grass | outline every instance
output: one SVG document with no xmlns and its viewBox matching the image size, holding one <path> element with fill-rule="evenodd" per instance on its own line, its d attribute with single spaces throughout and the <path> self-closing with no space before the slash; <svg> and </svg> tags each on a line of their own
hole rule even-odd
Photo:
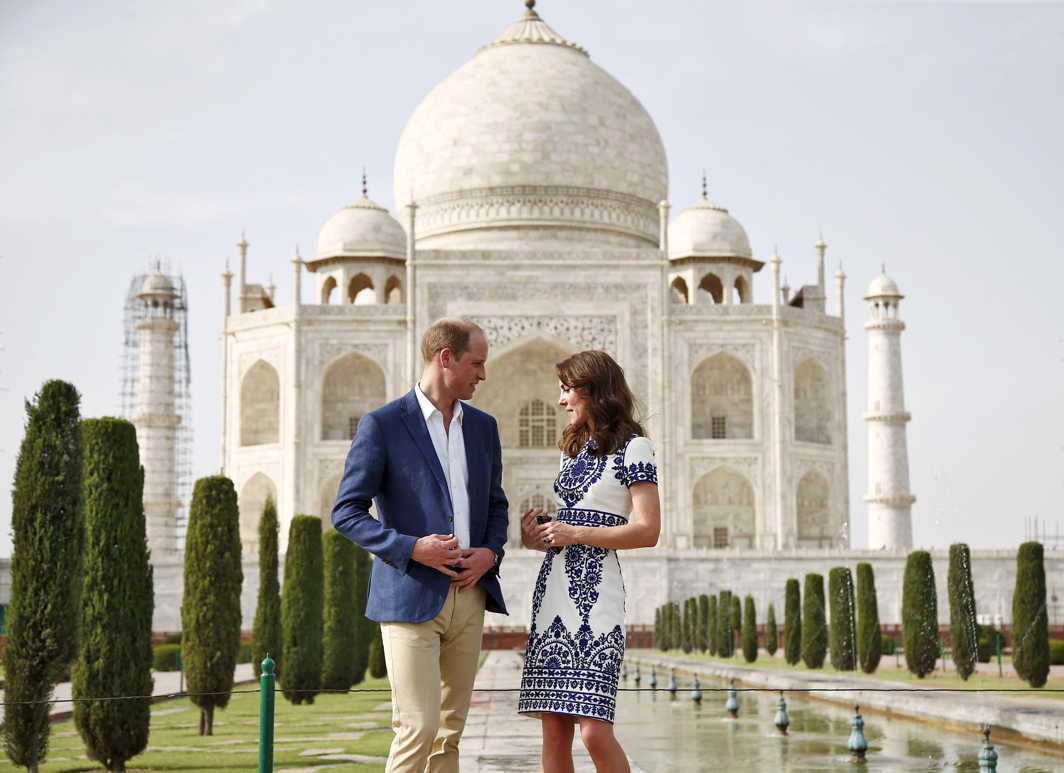
<svg viewBox="0 0 1064 773">
<path fill-rule="evenodd" d="M 275 707 L 274 763 L 276 771 L 342 764 L 345 770 L 382 771 L 392 738 L 390 709 L 383 705 L 391 699 L 388 692 L 342 694 L 319 694 L 311 705 L 294 706 L 277 693 Z M 214 736 L 198 736 L 199 710 L 187 698 L 153 704 L 149 748 L 127 764 L 128 771 L 180 771 L 184 773 L 207 773 L 211 771 L 249 771 L 257 769 L 259 697 L 258 692 L 234 694 L 227 708 L 215 710 Z M 53 724 L 48 762 L 40 767 L 41 773 L 69 773 L 103 770 L 85 758 L 85 749 L 71 719 Z M 354 689 L 388 689 L 388 679 L 369 679 Z M 362 762 L 334 755 L 360 755 L 375 759 Z M 253 689 L 255 685 L 241 685 L 235 689 Z"/>
<path fill-rule="evenodd" d="M 632 654 L 648 656 L 659 655 L 679 657 L 729 665 L 807 673 L 813 675 L 837 675 L 871 681 L 888 681 L 908 683 L 918 687 L 1011 690 L 1024 690 L 1031 689 L 1029 684 L 1015 676 L 973 673 L 967 681 L 961 679 L 953 669 L 952 661 L 948 661 L 949 671 L 937 670 L 921 679 L 908 671 L 902 655 L 900 668 L 896 667 L 894 655 L 882 657 L 876 673 L 866 674 L 860 670 L 843 672 L 837 671 L 829 665 L 819 669 L 809 669 L 802 663 L 792 666 L 784 661 L 780 650 L 775 657 L 768 656 L 762 651 L 755 663 L 747 663 L 740 654 L 731 658 L 722 658 L 699 652 L 684 653 L 679 650 L 663 652 L 657 649 L 631 650 Z M 1052 692 L 1030 692 L 1023 695 L 1064 701 L 1064 693 Z M 1051 676 L 1046 688 L 1063 687 L 1059 679 L 1054 681 Z"/>
</svg>

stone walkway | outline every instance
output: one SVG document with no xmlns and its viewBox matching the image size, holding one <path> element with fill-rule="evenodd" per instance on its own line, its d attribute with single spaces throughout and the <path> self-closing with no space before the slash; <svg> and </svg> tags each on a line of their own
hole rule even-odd
<svg viewBox="0 0 1064 773">
<path fill-rule="evenodd" d="M 539 722 L 516 714 L 517 692 L 475 692 L 461 744 L 461 773 L 492 773 L 531 772 L 540 770 L 541 735 Z M 481 689 L 519 687 L 521 660 L 515 651 L 490 651 L 478 674 L 475 687 Z M 579 740 L 579 732 L 574 739 L 573 753 L 576 773 L 594 773 L 595 767 Z M 641 769 L 632 761 L 632 773 L 641 773 Z"/>
</svg>

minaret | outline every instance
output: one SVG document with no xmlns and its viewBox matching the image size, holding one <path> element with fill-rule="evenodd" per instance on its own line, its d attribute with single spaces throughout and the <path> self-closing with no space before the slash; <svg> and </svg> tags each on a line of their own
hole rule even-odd
<svg viewBox="0 0 1064 773">
<path fill-rule="evenodd" d="M 135 404 L 132 419 L 135 426 L 144 474 L 143 501 L 149 546 L 153 559 L 177 555 L 177 467 L 176 444 L 177 426 L 180 420 L 175 408 L 175 375 L 174 340 L 178 325 L 175 313 L 178 295 L 169 278 L 161 273 L 158 268 L 146 278 L 137 299 L 143 304 L 143 318 L 137 325 L 138 347 L 138 367 Z"/>
<path fill-rule="evenodd" d="M 868 493 L 865 498 L 868 508 L 869 547 L 876 549 L 904 552 L 912 549 L 911 506 L 916 498 L 910 492 L 906 429 L 911 415 L 905 410 L 900 337 L 905 325 L 898 315 L 899 301 L 903 298 L 895 282 L 886 276 L 885 271 L 873 281 L 865 297 L 869 304 L 870 318 L 865 325 L 868 336 L 868 411 L 865 416 L 868 429 Z"/>
</svg>

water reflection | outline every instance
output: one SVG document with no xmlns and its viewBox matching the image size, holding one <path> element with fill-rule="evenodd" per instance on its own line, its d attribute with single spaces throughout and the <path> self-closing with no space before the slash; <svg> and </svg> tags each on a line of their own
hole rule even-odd
<svg viewBox="0 0 1064 773">
<path fill-rule="evenodd" d="M 983 740 L 977 732 L 965 735 L 863 712 L 869 749 L 865 764 L 851 762 L 846 746 L 852 709 L 803 699 L 796 694 L 785 694 L 791 723 L 788 735 L 779 734 L 773 724 L 779 694 L 770 692 L 739 692 L 740 707 L 738 719 L 731 718 L 724 709 L 725 691 L 705 690 L 701 707 L 690 701 L 688 679 L 682 679 L 678 695 L 621 692 L 618 699 L 616 732 L 629 755 L 645 770 L 654 773 L 661 771 L 755 771 L 790 772 L 835 771 L 848 768 L 861 771 L 979 771 L 978 756 Z M 991 737 L 999 752 L 998 773 L 1049 773 L 1064 770 L 1064 760 L 1001 744 Z M 702 689 L 718 687 L 720 683 L 704 679 Z M 631 681 L 621 687 L 635 686 Z"/>
</svg>

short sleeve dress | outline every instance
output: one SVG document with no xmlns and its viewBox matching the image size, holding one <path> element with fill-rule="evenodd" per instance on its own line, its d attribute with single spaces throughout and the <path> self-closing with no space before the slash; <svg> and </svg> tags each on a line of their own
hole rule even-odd
<svg viewBox="0 0 1064 773">
<path fill-rule="evenodd" d="M 517 712 L 537 717 L 546 711 L 613 722 L 618 679 L 625 646 L 624 619 L 625 593 L 620 565 L 615 550 L 578 544 L 547 550 L 534 589 L 531 622 Z M 579 526 L 606 527 L 626 524 L 633 508 L 629 487 L 637 482 L 657 482 L 657 471 L 650 442 L 643 436 L 632 436 L 617 452 L 603 456 L 594 456 L 592 440 L 573 458 L 562 457 L 562 466 L 554 485 L 560 521 Z"/>
</svg>

